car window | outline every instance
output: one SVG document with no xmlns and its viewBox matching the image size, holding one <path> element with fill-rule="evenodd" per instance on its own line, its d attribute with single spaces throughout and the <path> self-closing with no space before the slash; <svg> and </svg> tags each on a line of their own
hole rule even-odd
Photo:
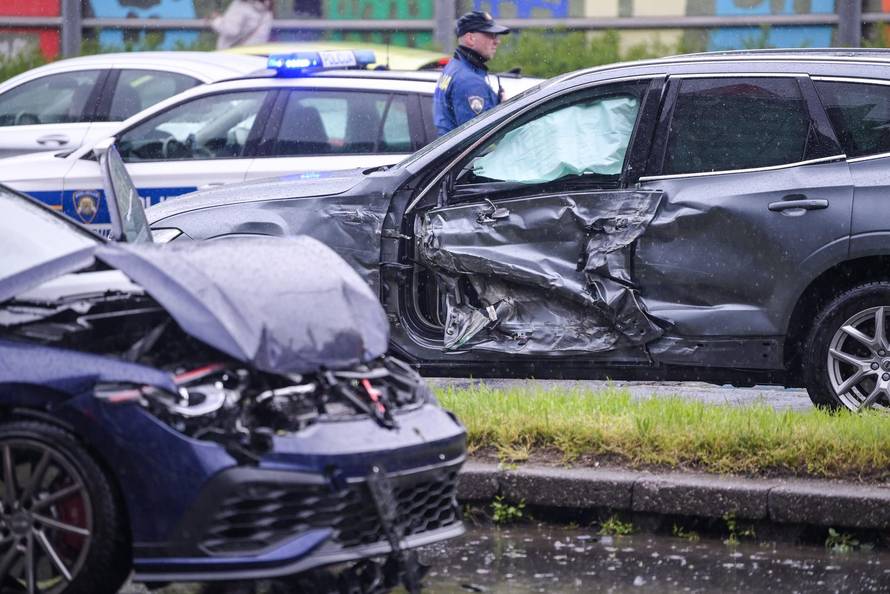
<svg viewBox="0 0 890 594">
<path fill-rule="evenodd" d="M 58 258 L 95 244 L 100 240 L 96 237 L 27 198 L 20 196 L 0 187 L 0 279 L 5 278 L 29 268 Z"/>
<path fill-rule="evenodd" d="M 88 121 L 89 111 L 87 101 L 102 71 L 96 70 L 86 70 L 49 75 L 22 84 L 0 95 L 0 126 L 71 123 Z"/>
<path fill-rule="evenodd" d="M 856 157 L 890 152 L 890 86 L 859 83 L 816 81 L 816 87 L 836 133 L 847 157 Z"/>
<path fill-rule="evenodd" d="M 236 158 L 243 155 L 248 136 L 266 95 L 266 91 L 242 91 L 199 97 L 181 104 L 153 117 L 123 133 L 118 142 L 120 154 L 125 162 L 165 160 Z"/>
<path fill-rule="evenodd" d="M 292 91 L 289 96 L 271 153 L 275 156 L 291 156 L 329 154 L 406 153 L 412 151 L 412 141 L 409 125 L 407 95 L 380 93 Z"/>
<path fill-rule="evenodd" d="M 122 121 L 148 107 L 201 83 L 202 82 L 190 76 L 176 73 L 146 70 L 127 70 L 121 71 L 114 90 L 108 116 L 108 121 Z"/>
<path fill-rule="evenodd" d="M 500 181 L 533 184 L 583 176 L 587 179 L 608 179 L 617 180 L 621 173 L 630 139 L 635 125 L 645 84 L 600 87 L 569 98 L 562 98 L 530 118 L 525 118 L 498 134 L 475 155 L 464 168 L 458 183 L 467 184 Z"/>
<path fill-rule="evenodd" d="M 790 78 L 731 78 L 682 80 L 670 125 L 663 174 L 679 174 L 746 169 L 794 163 L 804 159 L 810 127 L 809 114 L 797 81 Z"/>
</svg>

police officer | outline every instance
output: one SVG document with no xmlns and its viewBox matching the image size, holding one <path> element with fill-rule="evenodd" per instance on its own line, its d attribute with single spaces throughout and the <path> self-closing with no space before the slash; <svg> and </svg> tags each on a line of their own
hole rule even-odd
<svg viewBox="0 0 890 594">
<path fill-rule="evenodd" d="M 472 11 L 459 18 L 456 24 L 456 33 L 459 45 L 440 77 L 434 95 L 434 122 L 439 135 L 443 135 L 486 110 L 498 104 L 502 98 L 492 90 L 486 79 L 488 72 L 485 63 L 494 57 L 500 41 L 499 36 L 510 32 L 509 28 L 495 24 L 494 20 L 488 13 L 481 11 Z"/>
</svg>

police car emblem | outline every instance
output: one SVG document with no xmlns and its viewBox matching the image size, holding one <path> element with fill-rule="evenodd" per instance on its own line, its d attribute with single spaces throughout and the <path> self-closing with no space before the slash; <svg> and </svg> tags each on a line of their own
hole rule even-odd
<svg viewBox="0 0 890 594">
<path fill-rule="evenodd" d="M 94 191 L 75 191 L 72 196 L 75 212 L 82 222 L 89 224 L 95 219 L 99 208 L 99 203 L 101 198 L 98 192 Z"/>
<path fill-rule="evenodd" d="M 468 99 L 469 107 L 474 113 L 479 114 L 482 112 L 484 105 L 484 101 L 482 97 L 478 96 L 470 96 Z"/>
</svg>

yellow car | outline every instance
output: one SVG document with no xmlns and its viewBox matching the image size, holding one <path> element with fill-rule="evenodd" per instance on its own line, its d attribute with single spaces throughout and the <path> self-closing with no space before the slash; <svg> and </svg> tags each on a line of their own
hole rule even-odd
<svg viewBox="0 0 890 594">
<path fill-rule="evenodd" d="M 314 41 L 298 42 L 281 42 L 258 45 L 233 47 L 222 51 L 229 53 L 263 56 L 304 51 L 343 50 L 370 50 L 375 52 L 378 61 L 368 65 L 369 69 L 387 68 L 393 70 L 435 70 L 443 68 L 449 59 L 447 55 L 432 51 L 381 44 L 343 41 Z"/>
</svg>

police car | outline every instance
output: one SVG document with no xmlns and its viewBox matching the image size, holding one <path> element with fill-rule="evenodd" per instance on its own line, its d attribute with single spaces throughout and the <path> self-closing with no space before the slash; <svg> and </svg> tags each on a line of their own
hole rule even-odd
<svg viewBox="0 0 890 594">
<path fill-rule="evenodd" d="M 83 143 L 89 143 L 110 135 L 123 120 L 162 100 L 198 85 L 245 74 L 264 67 L 264 59 L 248 56 L 228 56 L 204 52 L 139 52 L 94 55 L 62 60 L 27 71 L 0 84 L 0 157 L 39 151 L 75 149 Z"/>
<path fill-rule="evenodd" d="M 377 59 L 371 51 L 329 51 L 269 56 L 266 69 L 255 74 L 196 87 L 158 104 L 125 121 L 111 137 L 98 141 L 104 144 L 115 143 L 146 206 L 198 189 L 286 174 L 316 175 L 320 171 L 361 167 L 366 168 L 397 162 L 437 137 L 432 118 L 432 96 L 439 73 L 431 72 L 370 71 L 363 68 Z M 18 156 L 0 161 L 0 181 L 32 196 L 86 224 L 103 226 L 110 222 L 104 201 L 100 172 L 94 154 L 95 143 L 70 152 Z M 537 79 L 501 77 L 507 96 L 536 83 Z"/>
</svg>

